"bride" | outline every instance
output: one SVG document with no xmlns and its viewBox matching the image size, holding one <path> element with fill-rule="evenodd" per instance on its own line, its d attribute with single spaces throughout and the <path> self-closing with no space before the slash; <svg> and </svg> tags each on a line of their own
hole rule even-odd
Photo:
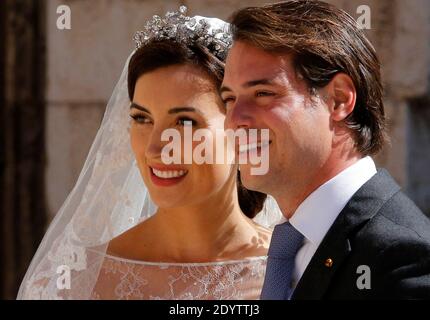
<svg viewBox="0 0 430 320">
<path fill-rule="evenodd" d="M 267 227 L 274 225 L 281 215 L 274 201 L 261 194 L 247 190 L 241 185 L 238 167 L 234 163 L 216 164 L 197 164 L 193 162 L 173 165 L 163 162 L 162 151 L 167 142 L 163 142 L 162 135 L 166 129 L 176 129 L 183 138 L 185 127 L 191 124 L 192 130 L 205 129 L 210 132 L 224 129 L 225 109 L 217 91 L 223 76 L 224 59 L 231 42 L 227 24 L 219 19 L 185 16 L 186 8 L 181 7 L 179 12 L 166 14 L 165 18 L 155 16 L 135 37 L 137 49 L 131 55 L 110 100 L 101 126 L 76 185 L 49 228 L 24 278 L 18 295 L 18 299 L 258 299 L 261 290 L 271 232 Z M 204 139 L 213 139 L 210 134 Z"/>
</svg>

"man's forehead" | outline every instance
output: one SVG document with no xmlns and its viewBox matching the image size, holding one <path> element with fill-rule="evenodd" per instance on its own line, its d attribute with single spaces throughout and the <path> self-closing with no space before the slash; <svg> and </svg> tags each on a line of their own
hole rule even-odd
<svg viewBox="0 0 430 320">
<path fill-rule="evenodd" d="M 235 42 L 229 53 L 227 58 L 227 62 L 234 60 L 238 60 L 244 63 L 251 63 L 262 64 L 267 61 L 271 61 L 273 63 L 278 61 L 281 62 L 287 58 L 288 54 L 283 55 L 274 53 L 267 51 L 248 43 L 237 41 L 239 42 Z"/>
<path fill-rule="evenodd" d="M 275 79 L 285 75 L 285 73 L 294 71 L 292 64 L 292 57 L 289 53 L 284 55 L 271 53 L 251 45 L 241 42 L 237 42 L 232 48 L 227 59 L 225 74 L 225 80 L 236 78 L 241 78 L 242 81 L 250 81 L 258 79 Z"/>
</svg>

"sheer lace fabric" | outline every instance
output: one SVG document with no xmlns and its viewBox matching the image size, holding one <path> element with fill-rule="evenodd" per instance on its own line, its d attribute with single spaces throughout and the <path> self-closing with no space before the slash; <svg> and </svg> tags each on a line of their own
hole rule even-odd
<svg viewBox="0 0 430 320">
<path fill-rule="evenodd" d="M 255 257 L 242 260 L 207 263 L 159 263 L 138 261 L 120 258 L 90 250 L 86 250 L 85 255 L 88 262 L 85 268 L 75 268 L 71 273 L 70 288 L 61 288 L 61 279 L 63 275 L 48 270 L 38 273 L 38 278 L 30 279 L 24 292 L 23 299 L 56 299 L 127 300 L 210 300 L 248 300 L 259 299 L 264 279 L 266 263 L 266 257 Z M 88 287 L 95 283 L 94 288 Z M 84 294 L 90 292 L 89 297 Z M 53 265 L 48 262 L 46 266 Z M 97 279 L 93 278 L 98 273 Z"/>
<path fill-rule="evenodd" d="M 101 268 L 98 281 L 91 297 L 93 299 L 118 299 L 125 300 L 134 299 L 157 300 L 218 300 L 241 299 L 250 300 L 259 298 L 264 278 L 264 272 L 267 258 L 261 257 L 238 261 L 202 264 L 169 264 L 143 263 L 107 256 Z"/>
</svg>

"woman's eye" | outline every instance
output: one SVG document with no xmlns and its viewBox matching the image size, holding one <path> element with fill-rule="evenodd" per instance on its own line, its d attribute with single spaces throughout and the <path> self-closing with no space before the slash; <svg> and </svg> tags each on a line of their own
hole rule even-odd
<svg viewBox="0 0 430 320">
<path fill-rule="evenodd" d="M 194 126 L 198 123 L 194 120 L 190 118 L 184 117 L 177 119 L 177 124 L 181 126 L 189 125 Z"/>
<path fill-rule="evenodd" d="M 130 116 L 136 123 L 141 124 L 150 124 L 151 122 L 151 121 L 147 116 L 139 115 L 130 115 Z"/>
<path fill-rule="evenodd" d="M 223 98 L 222 101 L 224 104 L 224 105 L 228 105 L 226 104 L 231 103 L 235 101 L 235 98 L 233 97 L 225 97 L 227 98 Z"/>
</svg>

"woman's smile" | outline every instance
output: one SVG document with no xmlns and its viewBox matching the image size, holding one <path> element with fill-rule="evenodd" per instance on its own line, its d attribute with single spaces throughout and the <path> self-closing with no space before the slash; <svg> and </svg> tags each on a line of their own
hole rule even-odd
<svg viewBox="0 0 430 320">
<path fill-rule="evenodd" d="M 185 177 L 188 173 L 187 169 L 169 166 L 149 166 L 150 175 L 153 183 L 158 186 L 172 186 L 177 184 L 181 182 Z"/>
</svg>

